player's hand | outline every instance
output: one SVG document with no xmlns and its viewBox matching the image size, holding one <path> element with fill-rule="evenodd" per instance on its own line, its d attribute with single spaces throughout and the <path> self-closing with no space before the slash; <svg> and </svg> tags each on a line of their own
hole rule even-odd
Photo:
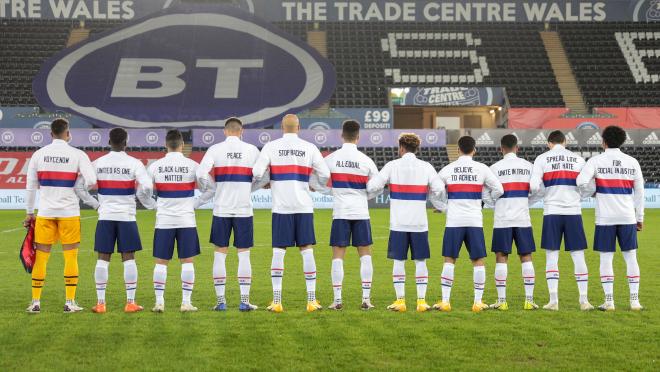
<svg viewBox="0 0 660 372">
<path fill-rule="evenodd" d="M 269 189 L 271 188 L 270 183 L 269 183 L 265 185 L 261 188 L 265 189 Z"/>
<path fill-rule="evenodd" d="M 23 222 L 23 226 L 26 228 L 28 228 L 35 219 L 35 215 L 33 214 L 27 214 Z"/>
<path fill-rule="evenodd" d="M 643 229 L 643 222 L 637 222 L 636 227 L 637 231 L 642 231 Z"/>
<path fill-rule="evenodd" d="M 443 212 L 443 211 L 439 209 L 435 209 L 434 208 L 433 213 L 438 213 L 442 214 Z"/>
</svg>

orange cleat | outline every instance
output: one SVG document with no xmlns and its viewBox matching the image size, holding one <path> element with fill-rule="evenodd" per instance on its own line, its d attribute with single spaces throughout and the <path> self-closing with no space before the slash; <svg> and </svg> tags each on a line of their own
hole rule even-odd
<svg viewBox="0 0 660 372">
<path fill-rule="evenodd" d="M 134 303 L 127 303 L 124 309 L 124 312 L 127 313 L 134 313 L 139 312 L 143 310 L 143 307 Z"/>
<path fill-rule="evenodd" d="M 103 304 L 99 303 L 92 308 L 92 312 L 95 313 L 100 313 L 98 314 L 106 313 L 106 306 L 103 302 Z"/>
</svg>

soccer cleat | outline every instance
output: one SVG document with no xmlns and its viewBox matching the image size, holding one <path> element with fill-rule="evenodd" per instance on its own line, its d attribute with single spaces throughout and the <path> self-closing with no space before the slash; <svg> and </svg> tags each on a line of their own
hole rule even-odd
<svg viewBox="0 0 660 372">
<path fill-rule="evenodd" d="M 592 305 L 588 302 L 583 302 L 585 303 L 580 303 L 580 310 L 583 311 L 589 311 L 594 310 L 594 306 Z"/>
<path fill-rule="evenodd" d="M 523 308 L 523 310 L 536 310 L 540 307 L 532 301 L 525 301 Z"/>
<path fill-rule="evenodd" d="M 451 306 L 449 302 L 445 302 L 441 300 L 435 304 L 433 305 L 433 309 L 444 312 L 450 312 L 451 310 Z"/>
<path fill-rule="evenodd" d="M 631 311 L 640 311 L 644 310 L 644 307 L 638 302 L 636 303 L 631 303 L 630 308 Z"/>
<path fill-rule="evenodd" d="M 417 300 L 417 304 L 416 311 L 419 312 L 425 312 L 431 309 L 431 306 L 423 299 L 419 299 Z"/>
<path fill-rule="evenodd" d="M 211 309 L 214 311 L 226 311 L 226 304 L 224 303 L 219 303 L 214 307 Z"/>
<path fill-rule="evenodd" d="M 318 310 L 322 310 L 322 307 L 318 300 L 313 300 L 315 301 L 309 301 L 307 304 L 306 308 L 307 312 L 313 312 Z"/>
<path fill-rule="evenodd" d="M 362 303 L 360 308 L 362 309 L 360 310 L 367 311 L 373 309 L 375 306 L 371 304 L 371 303 L 369 299 L 364 299 Z"/>
<path fill-rule="evenodd" d="M 497 302 L 489 306 L 489 308 L 492 309 L 496 310 L 505 311 L 509 310 L 509 307 L 507 302 Z"/>
<path fill-rule="evenodd" d="M 98 303 L 98 304 L 93 307 L 92 307 L 91 311 L 94 313 L 103 314 L 101 313 L 106 313 L 106 304 L 104 303 Z"/>
<path fill-rule="evenodd" d="M 132 302 L 125 304 L 124 311 L 126 313 L 134 313 L 142 311 L 144 309 L 143 306 L 141 306 L 133 302 Z"/>
<path fill-rule="evenodd" d="M 194 306 L 191 303 L 181 304 L 180 311 L 183 312 L 194 312 L 198 311 L 198 308 Z"/>
<path fill-rule="evenodd" d="M 489 307 L 488 305 L 483 303 L 484 302 L 477 302 L 473 304 L 472 308 L 472 312 L 474 313 L 478 313 L 486 310 L 490 308 Z"/>
<path fill-rule="evenodd" d="M 165 310 L 165 305 L 163 304 L 157 304 L 152 308 L 152 312 L 159 313 L 163 313 Z"/>
<path fill-rule="evenodd" d="M 30 314 L 39 314 L 41 310 L 40 309 L 40 305 L 39 303 L 35 303 L 33 302 L 27 307 L 26 312 Z"/>
<path fill-rule="evenodd" d="M 258 309 L 258 306 L 247 303 L 245 303 L 241 302 L 239 306 L 239 311 L 242 312 L 248 312 L 253 311 Z"/>
<path fill-rule="evenodd" d="M 335 303 L 333 302 L 332 304 L 328 306 L 328 309 L 333 310 L 339 311 L 343 309 L 343 304 L 341 303 Z"/>
<path fill-rule="evenodd" d="M 83 310 L 83 308 L 79 306 L 78 305 L 75 301 L 71 301 L 71 302 L 65 304 L 64 307 L 64 313 L 74 313 L 79 312 Z"/>
<path fill-rule="evenodd" d="M 281 303 L 271 303 L 267 308 L 268 311 L 275 313 L 281 313 L 284 311 Z"/>
<path fill-rule="evenodd" d="M 387 309 L 396 312 L 405 312 L 407 311 L 407 307 L 405 301 L 405 299 L 397 299 L 396 301 L 387 307 Z"/>
<path fill-rule="evenodd" d="M 543 308 L 544 310 L 557 311 L 559 310 L 559 306 L 557 302 L 551 302 L 543 306 Z"/>
<path fill-rule="evenodd" d="M 611 302 L 606 302 L 596 308 L 600 311 L 615 311 L 615 307 L 613 303 Z"/>
</svg>

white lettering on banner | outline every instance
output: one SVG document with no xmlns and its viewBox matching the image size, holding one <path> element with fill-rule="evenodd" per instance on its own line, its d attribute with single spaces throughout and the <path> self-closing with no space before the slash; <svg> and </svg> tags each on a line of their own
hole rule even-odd
<svg viewBox="0 0 660 372">
<path fill-rule="evenodd" d="M 655 49 L 645 49 L 639 50 L 635 44 L 634 40 L 656 40 L 660 41 L 660 33 L 654 32 L 615 32 L 614 36 L 631 71 L 636 83 L 658 83 L 660 80 L 660 74 L 650 74 L 643 58 L 660 58 L 660 45 Z"/>
<path fill-rule="evenodd" d="M 264 59 L 254 60 L 223 60 L 202 59 L 198 60 L 196 66 L 203 68 L 213 68 L 217 69 L 216 83 L 215 88 L 214 98 L 220 99 L 224 98 L 233 99 L 238 98 L 239 85 L 242 68 L 263 68 Z"/>
<path fill-rule="evenodd" d="M 0 175 L 3 175 L 12 174 L 15 168 L 18 163 L 18 159 L 12 158 L 0 158 Z"/>
</svg>

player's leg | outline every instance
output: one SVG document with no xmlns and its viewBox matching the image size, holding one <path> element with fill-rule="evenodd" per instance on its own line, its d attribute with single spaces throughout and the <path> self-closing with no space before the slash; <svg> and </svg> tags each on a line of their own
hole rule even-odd
<svg viewBox="0 0 660 372">
<path fill-rule="evenodd" d="M 331 267 L 331 276 L 333 291 L 333 303 L 327 308 L 334 310 L 340 310 L 343 308 L 342 299 L 342 289 L 344 274 L 344 270 L 343 265 L 346 248 L 350 243 L 351 231 L 351 221 L 340 219 L 333 219 L 331 228 L 330 241 L 330 246 L 332 247 L 333 257 Z"/>
<path fill-rule="evenodd" d="M 35 224 L 35 247 L 36 245 L 35 262 L 31 273 L 32 291 L 32 299 L 30 304 L 26 310 L 28 313 L 35 314 L 40 313 L 41 307 L 40 301 L 42 292 L 46 277 L 46 270 L 52 246 L 57 241 L 58 235 L 56 221 L 37 217 Z"/>
<path fill-rule="evenodd" d="M 506 298 L 506 285 L 508 273 L 508 255 L 511 253 L 513 241 L 513 232 L 514 228 L 494 228 L 493 232 L 491 250 L 496 256 L 496 265 L 494 273 L 494 277 L 497 294 L 497 302 L 489 306 L 494 309 L 508 310 L 508 306 Z"/>
<path fill-rule="evenodd" d="M 194 257 L 200 254 L 201 251 L 197 232 L 197 228 L 181 228 L 176 230 L 176 236 L 178 256 L 181 263 L 182 301 L 180 308 L 181 312 L 194 312 L 199 309 L 192 305 L 191 299 L 194 287 L 195 280 Z"/>
<path fill-rule="evenodd" d="M 538 309 L 538 305 L 535 304 L 533 296 L 535 283 L 535 272 L 532 260 L 532 253 L 536 251 L 536 247 L 534 239 L 532 227 L 518 227 L 513 229 L 513 235 L 517 250 L 521 263 L 523 281 L 525 292 L 525 301 L 523 307 L 524 310 L 534 310 Z"/>
<path fill-rule="evenodd" d="M 79 276 L 78 255 L 81 238 L 80 229 L 80 217 L 72 217 L 68 218 L 58 219 L 58 231 L 62 245 L 64 260 L 64 274 L 65 284 L 66 302 L 64 306 L 64 312 L 69 313 L 78 312 L 84 310 L 76 303 L 75 299 Z"/>
<path fill-rule="evenodd" d="M 562 216 L 564 220 L 564 226 L 565 248 L 570 252 L 574 265 L 574 272 L 579 294 L 579 299 L 580 309 L 584 311 L 592 310 L 595 308 L 589 303 L 588 296 L 588 269 L 585 258 L 584 253 L 587 247 L 586 236 L 584 231 L 582 219 L 581 215 L 573 215 L 569 216 Z"/>
<path fill-rule="evenodd" d="M 483 228 L 479 227 L 467 227 L 465 235 L 465 244 L 470 256 L 473 266 L 474 301 L 472 308 L 472 312 L 480 312 L 489 308 L 483 301 L 483 294 L 486 280 L 485 259 L 487 255 Z"/>
<path fill-rule="evenodd" d="M 605 297 L 604 303 L 597 308 L 602 311 L 615 311 L 613 295 L 614 279 L 613 260 L 616 247 L 616 226 L 606 226 L 596 225 L 594 237 L 594 250 L 599 252 L 600 260 L 600 279 L 602 284 Z"/>
<path fill-rule="evenodd" d="M 143 307 L 137 304 L 135 300 L 138 278 L 138 274 L 137 265 L 135 259 L 135 252 L 143 250 L 137 224 L 135 221 L 118 222 L 118 227 L 117 250 L 121 253 L 123 265 L 123 274 L 127 301 L 123 311 L 130 313 L 142 311 Z"/>
<path fill-rule="evenodd" d="M 373 243 L 370 220 L 356 220 L 351 222 L 351 235 L 352 245 L 356 247 L 360 258 L 360 272 L 362 288 L 362 301 L 361 310 L 369 310 L 374 307 L 371 303 L 371 289 L 373 274 L 373 269 L 371 253 L 371 247 Z"/>
<path fill-rule="evenodd" d="M 446 227 L 444 232 L 442 254 L 444 258 L 444 263 L 441 276 L 442 296 L 441 300 L 436 303 L 433 307 L 435 309 L 446 312 L 451 311 L 450 299 L 454 280 L 454 272 L 456 260 L 459 256 L 460 249 L 463 243 L 465 231 L 463 228 L 457 227 Z"/>
<path fill-rule="evenodd" d="M 399 312 L 406 312 L 405 293 L 405 281 L 406 277 L 405 270 L 405 261 L 407 258 L 407 253 L 410 242 L 408 232 L 390 231 L 388 246 L 388 258 L 393 260 L 392 280 L 396 296 L 395 302 L 388 306 L 387 309 Z"/>
<path fill-rule="evenodd" d="M 211 230 L 210 241 L 215 247 L 212 275 L 216 297 L 216 304 L 213 310 L 218 311 L 222 311 L 226 310 L 226 299 L 225 295 L 226 281 L 226 257 L 228 253 L 228 249 L 232 223 L 230 218 L 226 218 L 213 216 Z"/>
<path fill-rule="evenodd" d="M 637 238 L 637 225 L 624 225 L 619 227 L 617 234 L 619 242 L 627 268 L 627 277 L 629 285 L 630 297 L 630 306 L 631 310 L 636 311 L 644 310 L 639 300 L 640 269 L 637 258 L 638 241 Z"/>
<path fill-rule="evenodd" d="M 428 232 L 410 232 L 411 258 L 415 261 L 416 269 L 416 275 L 415 275 L 417 294 L 417 303 L 416 310 L 419 312 L 426 312 L 432 308 L 428 305 L 425 298 L 427 289 L 429 274 L 426 262 L 430 257 L 430 248 L 428 238 Z"/>
<path fill-rule="evenodd" d="M 316 297 L 316 283 L 317 273 L 313 247 L 316 243 L 313 222 L 313 213 L 294 214 L 295 238 L 296 244 L 299 248 L 301 253 L 303 264 L 303 270 L 306 282 L 307 296 L 307 304 L 306 308 L 309 313 L 315 311 L 323 309 Z"/>
<path fill-rule="evenodd" d="M 543 221 L 541 246 L 546 252 L 546 278 L 549 294 L 549 302 L 543 308 L 548 310 L 558 311 L 558 296 L 559 272 L 558 262 L 559 256 L 559 252 L 561 245 L 562 235 L 561 216 L 551 215 L 544 215 Z"/>
<path fill-rule="evenodd" d="M 237 249 L 238 263 L 237 276 L 240 293 L 240 299 L 239 310 L 243 312 L 257 310 L 258 307 L 250 303 L 250 294 L 252 274 L 252 270 L 250 258 L 250 251 L 254 244 L 254 240 L 253 217 L 246 217 L 242 218 L 232 218 L 232 229 L 234 233 L 234 245 Z"/>
<path fill-rule="evenodd" d="M 155 305 L 152 310 L 154 312 L 164 312 L 165 306 L 165 302 L 164 298 L 167 276 L 167 265 L 173 256 L 176 232 L 175 229 L 155 229 L 153 243 L 153 255 L 155 259 L 155 265 L 153 275 L 153 281 L 155 296 Z"/>
<path fill-rule="evenodd" d="M 283 311 L 282 302 L 282 287 L 284 268 L 284 259 L 286 252 L 286 248 L 295 245 L 295 231 L 293 221 L 293 215 L 272 213 L 272 240 L 273 252 L 271 264 L 271 278 L 273 293 L 273 300 L 266 310 L 278 313 Z"/>
<path fill-rule="evenodd" d="M 105 221 L 101 220 L 97 222 L 95 234 L 95 239 L 94 250 L 98 253 L 98 257 L 94 273 L 97 296 L 97 304 L 92 308 L 92 312 L 97 313 L 106 313 L 106 289 L 109 276 L 108 271 L 112 253 L 114 252 L 117 234 L 115 221 Z"/>
</svg>

